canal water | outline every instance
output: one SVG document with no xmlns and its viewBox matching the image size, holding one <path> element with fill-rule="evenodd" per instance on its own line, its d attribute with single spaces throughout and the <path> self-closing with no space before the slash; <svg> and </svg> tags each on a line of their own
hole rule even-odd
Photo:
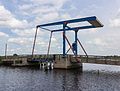
<svg viewBox="0 0 120 91">
<path fill-rule="evenodd" d="M 98 65 L 88 64 L 84 64 L 83 71 L 83 73 L 82 73 L 78 70 L 53 70 L 47 71 L 41 70 L 38 68 L 31 68 L 23 67 L 19 68 L 5 67 L 0 67 L 0 91 L 120 91 L 120 67 L 116 66 L 110 66 Z"/>
</svg>

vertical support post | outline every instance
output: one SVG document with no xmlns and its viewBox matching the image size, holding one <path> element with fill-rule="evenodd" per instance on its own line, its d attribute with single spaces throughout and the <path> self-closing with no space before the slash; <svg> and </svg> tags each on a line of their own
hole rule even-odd
<svg viewBox="0 0 120 91">
<path fill-rule="evenodd" d="M 52 37 L 52 33 L 51 31 L 49 42 L 48 46 L 47 57 L 49 55 L 51 42 Z"/>
<path fill-rule="evenodd" d="M 75 48 L 75 55 L 77 56 L 78 53 L 77 48 L 77 32 L 79 31 L 75 31 L 75 45 L 76 43 Z"/>
<path fill-rule="evenodd" d="M 37 34 L 38 27 L 36 27 L 36 30 L 34 40 L 32 52 L 32 59 L 33 57 L 35 46 Z"/>
<path fill-rule="evenodd" d="M 65 28 L 67 24 L 65 21 L 63 24 L 63 56 L 64 58 L 66 55 L 66 45 L 65 36 L 64 35 L 66 35 Z"/>
<path fill-rule="evenodd" d="M 7 42 L 5 45 L 5 58 L 7 58 Z"/>
</svg>

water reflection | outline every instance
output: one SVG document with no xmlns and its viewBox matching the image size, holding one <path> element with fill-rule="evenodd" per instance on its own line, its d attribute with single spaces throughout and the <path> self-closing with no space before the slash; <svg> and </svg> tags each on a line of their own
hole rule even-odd
<svg viewBox="0 0 120 91">
<path fill-rule="evenodd" d="M 104 71 L 103 72 L 103 68 L 101 69 L 99 75 L 97 71 L 94 71 L 93 71 L 91 67 L 88 67 L 89 66 L 91 66 L 89 65 L 86 67 L 85 65 L 84 72 L 82 73 L 81 74 L 80 70 L 55 70 L 47 71 L 41 70 L 38 68 L 14 68 L 4 67 L 0 67 L 0 91 L 120 91 L 120 72 Z M 94 65 L 93 68 L 94 70 L 97 69 Z M 89 68 L 87 70 L 87 67 Z M 98 65 L 97 67 L 99 67 Z M 90 69 L 91 68 L 91 71 Z"/>
<path fill-rule="evenodd" d="M 77 90 L 81 91 L 79 88 L 79 84 L 78 86 L 79 82 L 78 77 L 78 73 L 80 77 L 79 71 L 78 70 L 74 71 L 75 70 L 68 72 L 66 71 L 64 76 L 63 74 L 63 87 L 64 87 L 63 91 L 79 91 Z M 70 76 L 70 74 L 71 74 L 71 75 Z"/>
</svg>

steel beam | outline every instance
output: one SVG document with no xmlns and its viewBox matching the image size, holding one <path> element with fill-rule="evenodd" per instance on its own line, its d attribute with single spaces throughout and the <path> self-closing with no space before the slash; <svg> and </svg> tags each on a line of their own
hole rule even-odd
<svg viewBox="0 0 120 91">
<path fill-rule="evenodd" d="M 65 36 L 64 35 L 66 35 L 66 33 L 65 28 L 67 24 L 63 24 L 63 53 L 63 57 L 65 57 L 66 53 L 66 45 Z"/>
<path fill-rule="evenodd" d="M 75 52 L 76 57 L 78 53 L 77 48 L 77 32 L 79 31 L 75 31 L 75 45 L 76 43 Z"/>
<path fill-rule="evenodd" d="M 78 27 L 68 28 L 64 29 L 66 31 L 74 30 L 74 31 L 82 29 L 86 29 L 93 28 L 97 28 L 94 26 L 81 26 L 83 27 Z M 54 32 L 58 32 L 62 31 L 64 30 L 63 29 L 59 29 L 57 30 L 51 30 Z"/>
<path fill-rule="evenodd" d="M 98 23 L 98 25 L 102 27 L 103 26 L 98 20 L 96 16 L 92 16 L 90 17 L 80 18 L 76 19 L 68 20 L 57 22 L 45 24 L 39 25 L 36 26 L 39 27 L 51 26 L 64 24 L 65 22 L 70 23 L 74 23 L 87 21 L 90 22 L 90 21 L 94 21 Z M 92 23 L 91 22 L 91 24 L 92 24 Z"/>
<path fill-rule="evenodd" d="M 66 55 L 66 40 L 65 39 L 66 31 L 71 31 L 71 30 L 75 31 L 75 44 L 76 42 L 75 51 L 75 55 L 77 55 L 78 54 L 77 49 L 77 43 L 78 39 L 77 38 L 77 34 L 78 30 L 84 29 L 88 29 L 93 28 L 103 27 L 103 24 L 98 20 L 96 16 L 92 16 L 90 17 L 80 18 L 76 19 L 68 20 L 57 22 L 56 22 L 45 24 L 35 26 L 38 28 L 39 27 L 48 31 L 53 32 L 61 32 L 62 30 L 63 34 L 63 57 L 67 56 Z M 84 26 L 78 25 L 78 27 L 70 27 L 66 25 L 72 23 L 84 22 L 87 21 L 89 24 L 90 22 L 90 25 L 86 25 Z M 45 27 L 50 26 L 56 26 L 57 25 L 62 25 L 63 27 L 62 29 L 58 29 L 56 30 L 52 29 L 48 29 Z"/>
</svg>

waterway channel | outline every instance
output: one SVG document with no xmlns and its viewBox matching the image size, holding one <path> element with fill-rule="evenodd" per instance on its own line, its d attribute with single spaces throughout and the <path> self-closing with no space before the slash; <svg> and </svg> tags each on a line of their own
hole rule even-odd
<svg viewBox="0 0 120 91">
<path fill-rule="evenodd" d="M 88 64 L 84 64 L 83 66 L 83 70 L 82 74 L 79 70 L 54 70 L 56 69 L 52 70 L 45 71 L 38 68 L 19 67 L 5 67 L 1 66 L 0 69 L 0 91 L 120 91 L 120 67 L 116 66 L 110 66 L 98 65 Z"/>
</svg>

